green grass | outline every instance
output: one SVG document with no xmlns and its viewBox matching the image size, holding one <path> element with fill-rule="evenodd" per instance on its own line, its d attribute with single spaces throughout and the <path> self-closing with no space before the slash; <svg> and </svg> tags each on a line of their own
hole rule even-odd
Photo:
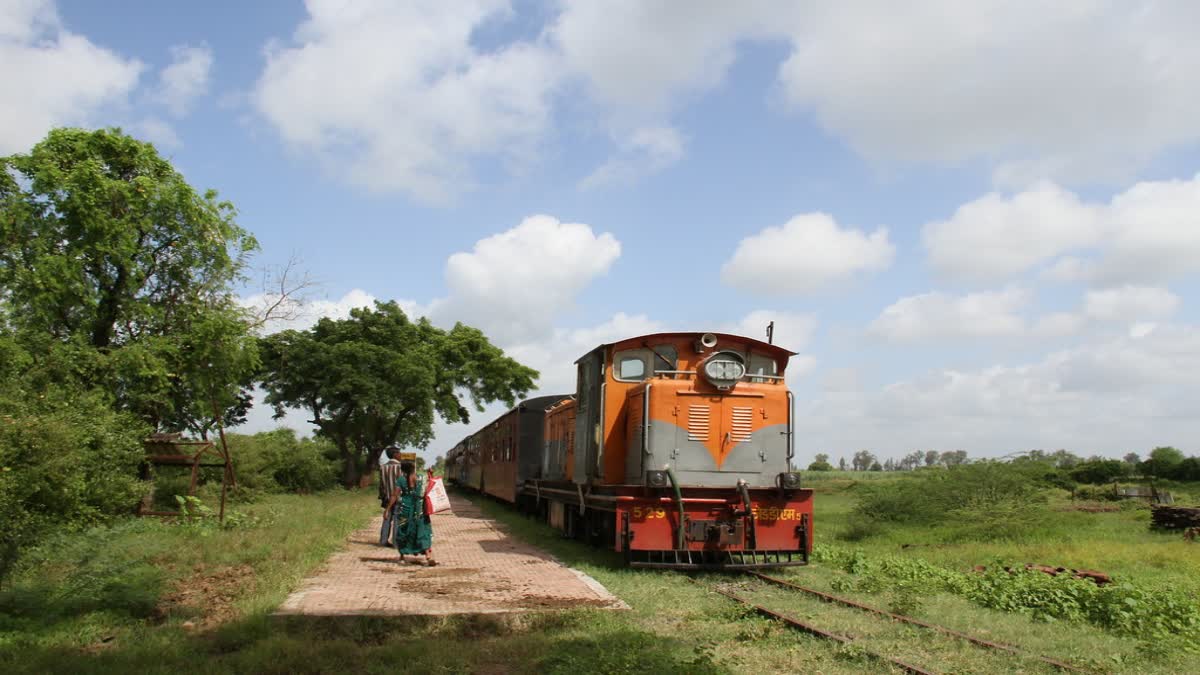
<svg viewBox="0 0 1200 675">
<path fill-rule="evenodd" d="M 251 519 L 239 528 L 196 530 L 149 520 L 132 521 L 50 542 L 27 557 L 17 578 L 0 593 L 0 672 L 216 672 L 293 673 L 334 671 L 448 673 L 891 672 L 860 652 L 789 630 L 745 610 L 678 573 L 620 568 L 618 557 L 561 538 L 558 533 L 487 500 L 476 500 L 515 536 L 530 541 L 602 583 L 631 606 L 629 611 L 576 610 L 518 617 L 308 620 L 271 618 L 270 613 L 301 580 L 378 510 L 372 493 L 340 491 L 310 496 L 272 496 L 242 508 Z M 1027 617 L 980 608 L 960 598 L 942 595 L 918 599 L 917 616 L 1114 672 L 1182 672 L 1188 663 L 1167 655 L 1152 659 L 1139 652 L 1135 642 L 1090 626 L 1040 623 Z M 876 647 L 958 672 L 1039 671 L 1041 667 L 987 652 L 797 596 L 749 586 L 761 601 L 825 627 L 868 637 Z M 901 550 L 949 565 L 974 564 L 995 550 L 1013 552 L 1012 546 L 983 544 L 898 548 L 918 532 L 892 533 L 859 542 L 870 550 L 892 553 Z M 839 488 L 817 498 L 818 540 L 828 540 L 849 525 L 850 494 Z M 820 565 L 785 572 L 799 582 L 829 590 L 844 572 Z M 1087 535 L 1114 546 L 1124 518 L 1137 518 L 1125 512 L 1103 516 Z M 209 593 L 181 597 L 179 580 L 199 577 Z M 729 575 L 700 575 L 701 585 L 745 583 Z M 861 599 L 886 606 L 890 596 L 886 593 L 860 594 Z M 1089 550 L 1082 535 L 1062 560 Z M 1109 553 L 1090 551 L 1096 561 L 1119 567 Z M 1158 573 L 1178 579 L 1184 574 L 1165 565 Z M 1032 555 L 1042 549 L 1017 547 L 1018 555 Z M 1186 554 L 1167 547 L 1170 557 Z"/>
</svg>

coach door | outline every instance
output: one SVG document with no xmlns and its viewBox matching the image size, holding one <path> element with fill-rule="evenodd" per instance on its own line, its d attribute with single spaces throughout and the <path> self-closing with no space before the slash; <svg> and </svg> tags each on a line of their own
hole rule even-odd
<svg viewBox="0 0 1200 675">
<path fill-rule="evenodd" d="M 603 412 L 603 348 L 593 351 L 577 361 L 577 402 L 574 439 L 575 445 L 574 460 L 575 464 L 573 478 L 576 483 L 587 483 L 591 477 L 598 477 L 601 458 L 601 447 L 602 437 L 601 428 Z"/>
</svg>

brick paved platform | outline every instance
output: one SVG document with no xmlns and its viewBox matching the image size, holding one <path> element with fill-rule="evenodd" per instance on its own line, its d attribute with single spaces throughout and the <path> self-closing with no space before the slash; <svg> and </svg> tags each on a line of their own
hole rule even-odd
<svg viewBox="0 0 1200 675">
<path fill-rule="evenodd" d="M 285 616 L 429 616 L 459 614 L 492 614 L 549 610 L 588 606 L 613 609 L 629 608 L 590 577 L 565 566 L 541 550 L 509 537 L 494 520 L 484 517 L 476 506 L 456 495 L 451 495 L 452 511 L 432 515 L 434 556 L 439 565 L 430 568 L 416 562 L 400 563 L 396 550 L 377 546 L 381 517 L 374 518 L 369 526 L 352 534 L 346 549 L 333 555 L 319 570 L 286 599 L 275 614 Z"/>
</svg>

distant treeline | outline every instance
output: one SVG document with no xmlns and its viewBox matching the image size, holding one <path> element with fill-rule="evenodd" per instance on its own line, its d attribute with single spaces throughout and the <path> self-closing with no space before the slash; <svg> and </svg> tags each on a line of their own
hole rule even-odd
<svg viewBox="0 0 1200 675">
<path fill-rule="evenodd" d="M 1034 450 L 1002 458 L 1006 461 L 1036 463 L 1057 469 L 1063 477 L 1080 483 L 1099 484 L 1121 479 L 1150 478 L 1186 481 L 1200 481 L 1200 457 L 1188 456 L 1176 448 L 1165 446 L 1152 449 L 1144 460 L 1136 453 L 1128 453 L 1120 460 L 1093 455 L 1085 459 L 1066 450 L 1050 452 Z M 898 460 L 887 458 L 881 463 L 874 454 L 865 449 L 854 453 L 849 463 L 844 457 L 839 459 L 836 466 L 830 462 L 830 455 L 821 452 L 807 468 L 811 471 L 852 470 L 857 471 L 907 471 L 931 467 L 954 467 L 972 462 L 966 451 L 915 451 Z"/>
</svg>

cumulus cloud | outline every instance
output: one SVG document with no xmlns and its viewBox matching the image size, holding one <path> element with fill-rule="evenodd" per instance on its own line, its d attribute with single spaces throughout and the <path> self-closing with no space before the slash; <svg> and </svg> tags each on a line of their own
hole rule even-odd
<svg viewBox="0 0 1200 675">
<path fill-rule="evenodd" d="M 1031 294 L 1026 289 L 1010 288 L 1000 291 L 974 293 L 957 296 L 938 291 L 902 298 L 885 309 L 869 326 L 868 333 L 895 341 L 907 341 L 940 338 L 1010 337 L 1025 334 L 1028 325 L 1022 313 L 1030 304 Z"/>
<path fill-rule="evenodd" d="M 48 0 L 21 0 L 0 5 L 0 79 L 0 154 L 26 151 L 53 127 L 88 123 L 104 107 L 124 104 L 136 86 L 144 66 L 137 59 L 127 59 L 112 51 L 94 44 L 85 37 L 70 31 L 61 24 L 53 3 Z"/>
<path fill-rule="evenodd" d="M 463 317 L 503 342 L 514 342 L 543 334 L 551 327 L 555 315 L 571 308 L 578 293 L 595 279 L 605 274 L 621 253 L 621 245 L 611 233 L 596 234 L 587 224 L 562 222 L 550 216 L 538 215 L 527 218 L 515 227 L 477 242 L 472 251 L 452 254 L 446 263 L 446 280 L 451 294 L 436 303 L 432 310 L 434 318 Z"/>
<path fill-rule="evenodd" d="M 1164 288 L 1125 285 L 1121 287 L 1086 291 L 1079 310 L 1071 312 L 1056 312 L 1031 317 L 1033 294 L 1027 289 L 1012 286 L 1003 290 L 958 294 L 936 291 L 902 298 L 886 308 L 868 327 L 868 334 L 897 342 L 982 338 L 1059 337 L 1075 334 L 1096 322 L 1133 322 L 1167 317 L 1177 309 L 1181 299 Z"/>
<path fill-rule="evenodd" d="M 138 137 L 152 143 L 157 146 L 159 150 L 172 150 L 180 147 L 182 142 L 172 126 L 160 118 L 151 116 L 143 119 L 134 125 L 134 131 Z"/>
<path fill-rule="evenodd" d="M 841 136 L 866 155 L 883 159 L 954 163 L 976 158 L 1001 161 L 998 178 L 1110 179 L 1132 169 L 1166 147 L 1200 140 L 1200 92 L 1189 82 L 1200 62 L 1200 50 L 1191 33 L 1200 15 L 1195 5 L 1184 3 L 1041 3 L 994 0 L 968 3 L 934 0 L 900 4 L 876 0 L 815 6 L 805 13 L 792 35 L 794 51 L 780 69 L 780 82 L 790 102 L 815 112 L 822 125 Z"/>
<path fill-rule="evenodd" d="M 1192 35 L 1200 10 L 1187 3 L 1056 3 L 930 0 L 900 4 L 881 0 L 830 5 L 759 2 L 646 3 L 632 1 L 568 4 L 549 30 L 568 70 L 582 78 L 592 98 L 620 114 L 662 114 L 689 97 L 721 86 L 743 43 L 769 41 L 788 45 L 789 53 L 778 69 L 778 89 L 783 99 L 868 157 L 879 161 L 954 164 L 977 159 L 995 162 L 997 183 L 1017 188 L 1049 176 L 1063 181 L 1110 180 L 1127 174 L 1164 149 L 1200 140 L 1200 97 L 1190 79 L 1200 65 L 1200 49 Z"/>
<path fill-rule="evenodd" d="M 1200 429 L 1193 412 L 1200 399 L 1200 388 L 1192 375 L 1200 365 L 1200 333 L 1195 326 L 1159 326 L 1146 334 L 1117 337 L 1053 353 L 1035 362 L 1019 365 L 997 365 L 975 370 L 935 370 L 876 388 L 854 381 L 826 390 L 800 413 L 800 438 L 814 450 L 848 454 L 859 448 L 869 448 L 884 456 L 898 456 L 915 448 L 946 450 L 962 448 L 977 456 L 995 456 L 1022 450 L 1066 448 L 1081 454 L 1101 453 L 1118 456 L 1131 450 L 1141 451 L 1158 444 L 1187 443 Z"/>
<path fill-rule="evenodd" d="M 825 286 L 846 280 L 855 274 L 880 271 L 889 267 L 894 256 L 894 246 L 889 242 L 887 229 L 882 227 L 869 234 L 859 230 L 840 227 L 831 216 L 821 213 L 797 215 L 782 226 L 767 228 L 741 241 L 731 259 L 722 266 L 721 277 L 726 284 L 757 293 L 778 295 L 811 293 Z"/>
<path fill-rule="evenodd" d="M 1180 302 L 1180 298 L 1165 288 L 1132 286 L 1128 285 L 1122 287 L 1086 292 L 1084 312 L 1091 318 L 1107 321 L 1127 321 L 1141 319 L 1161 318 L 1173 314 Z"/>
<path fill-rule="evenodd" d="M 172 62 L 161 71 L 158 87 L 152 97 L 155 101 L 164 105 L 173 116 L 180 117 L 187 114 L 194 100 L 207 92 L 214 58 L 211 48 L 203 44 L 198 46 L 178 45 L 171 48 Z"/>
<path fill-rule="evenodd" d="M 288 44 L 273 43 L 267 50 L 267 64 L 254 93 L 255 106 L 289 146 L 317 156 L 352 182 L 373 189 L 403 191 L 422 200 L 441 200 L 472 180 L 468 160 L 478 156 L 495 156 L 517 165 L 529 160 L 550 118 L 549 95 L 558 80 L 556 59 L 536 42 L 518 41 L 485 52 L 472 43 L 472 34 L 487 22 L 504 18 L 508 3 L 492 0 L 447 3 L 434 0 L 412 3 L 367 1 L 348 4 L 332 0 L 308 0 L 308 17 Z"/>
<path fill-rule="evenodd" d="M 622 111 L 662 113 L 671 107 L 674 97 L 684 93 L 705 91 L 719 84 L 736 56 L 736 42 L 747 37 L 766 34 L 773 13 L 781 5 L 760 0 L 733 4 L 716 0 L 703 0 L 682 5 L 669 3 L 648 3 L 635 0 L 620 0 L 606 3 L 568 3 L 550 30 L 571 72 L 583 77 L 590 94 L 603 105 Z"/>
<path fill-rule="evenodd" d="M 1082 203 L 1075 195 L 1054 185 L 1044 184 L 1008 198 L 993 193 L 959 207 L 950 219 L 926 224 L 922 230 L 922 237 L 931 263 L 938 271 L 955 278 L 978 280 L 1006 279 L 1064 251 L 1094 244 L 1100 239 L 1099 209 Z"/>
<path fill-rule="evenodd" d="M 685 138 L 673 127 L 651 127 L 636 130 L 620 143 L 618 153 L 603 164 L 581 181 L 580 187 L 587 189 L 613 184 L 628 184 L 648 175 L 659 172 L 680 160 L 684 154 Z"/>
<path fill-rule="evenodd" d="M 932 266 L 948 278 L 975 282 L 1004 280 L 1044 264 L 1043 277 L 1066 281 L 1089 281 L 1103 285 L 1167 280 L 1200 271 L 1200 174 L 1190 179 L 1138 183 L 1104 203 L 1087 203 L 1056 185 L 1047 184 L 1007 197 L 994 193 L 961 206 L 949 220 L 929 223 L 922 228 L 922 240 Z"/>
</svg>

